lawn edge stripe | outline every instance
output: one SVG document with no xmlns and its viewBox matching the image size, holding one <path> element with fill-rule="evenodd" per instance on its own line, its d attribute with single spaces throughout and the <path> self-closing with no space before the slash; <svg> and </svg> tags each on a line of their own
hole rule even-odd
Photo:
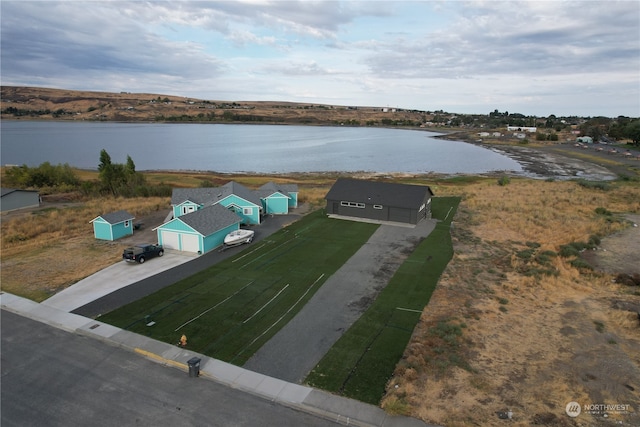
<svg viewBox="0 0 640 427">
<path fill-rule="evenodd" d="M 240 269 L 243 269 L 254 262 L 265 256 L 271 252 L 272 252 L 287 244 L 296 239 L 296 237 L 293 238 L 288 240 L 287 240 L 281 244 L 273 248 L 261 255 L 241 266 Z"/>
<path fill-rule="evenodd" d="M 409 308 L 396 307 L 396 310 L 412 312 L 416 313 L 420 313 L 420 315 L 423 311 L 424 310 L 407 309 Z"/>
<path fill-rule="evenodd" d="M 231 263 L 234 263 L 255 252 L 265 247 L 266 245 L 267 244 L 263 244 L 255 248 L 247 253 L 232 260 Z"/>
<path fill-rule="evenodd" d="M 246 349 L 250 347 L 283 319 L 295 306 L 299 304 L 299 303 L 308 293 L 318 281 L 322 279 L 326 275 L 323 272 L 309 287 L 305 292 L 284 314 L 265 330 L 246 346 L 238 353 L 234 356 L 234 360 L 238 356 L 242 354 Z"/>
<path fill-rule="evenodd" d="M 285 289 L 289 287 L 289 284 L 288 284 L 282 288 L 274 297 L 265 304 L 251 316 L 241 323 L 245 324 L 246 323 L 254 317 L 259 313 L 268 305 L 280 295 Z"/>
<path fill-rule="evenodd" d="M 176 332 L 183 327 L 187 325 L 196 320 L 205 314 L 209 312 L 230 299 L 239 293 L 243 290 L 250 285 L 256 281 L 252 281 L 222 301 L 211 307 L 190 320 L 184 323 L 174 330 L 174 332 Z"/>
</svg>

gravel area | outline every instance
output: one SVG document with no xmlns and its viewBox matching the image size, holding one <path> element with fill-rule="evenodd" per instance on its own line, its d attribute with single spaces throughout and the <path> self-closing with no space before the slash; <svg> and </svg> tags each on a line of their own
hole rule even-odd
<svg viewBox="0 0 640 427">
<path fill-rule="evenodd" d="M 310 371 L 340 337 L 361 315 L 371 304 L 399 267 L 421 240 L 428 236 L 435 226 L 436 220 L 425 220 L 414 228 L 385 224 L 381 225 L 367 242 L 334 274 L 329 278 L 299 313 L 255 354 L 244 366 L 248 369 L 290 382 L 301 383 Z"/>
</svg>

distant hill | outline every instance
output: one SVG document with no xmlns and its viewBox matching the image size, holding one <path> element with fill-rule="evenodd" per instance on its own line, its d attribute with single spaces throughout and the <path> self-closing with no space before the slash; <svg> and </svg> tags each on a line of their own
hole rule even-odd
<svg viewBox="0 0 640 427">
<path fill-rule="evenodd" d="M 394 109 L 379 107 L 345 106 L 298 103 L 290 102 L 224 101 L 206 100 L 170 95 L 123 92 L 119 93 L 99 92 L 29 87 L 1 86 L 0 110 L 2 119 L 115 121 L 124 122 L 204 122 L 227 123 L 232 122 L 255 123 L 372 126 L 390 126 L 417 127 L 431 119 L 431 115 L 424 111 Z"/>
</svg>

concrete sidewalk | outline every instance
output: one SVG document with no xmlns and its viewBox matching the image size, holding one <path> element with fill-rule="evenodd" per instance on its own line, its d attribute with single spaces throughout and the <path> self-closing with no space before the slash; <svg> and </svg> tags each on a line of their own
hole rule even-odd
<svg viewBox="0 0 640 427">
<path fill-rule="evenodd" d="M 0 308 L 64 330 L 97 339 L 128 350 L 168 366 L 184 370 L 186 375 L 189 371 L 187 361 L 194 357 L 200 358 L 200 373 L 202 377 L 295 409 L 331 420 L 344 425 L 394 427 L 429 426 L 418 419 L 400 416 L 391 416 L 378 407 L 338 396 L 305 386 L 294 384 L 251 371 L 172 345 L 164 343 L 99 322 L 49 305 L 41 304 L 4 292 L 0 294 Z"/>
</svg>

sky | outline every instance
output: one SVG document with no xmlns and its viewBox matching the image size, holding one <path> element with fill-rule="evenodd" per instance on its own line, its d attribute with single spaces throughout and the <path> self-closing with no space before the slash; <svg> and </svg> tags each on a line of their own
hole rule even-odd
<svg viewBox="0 0 640 427">
<path fill-rule="evenodd" d="M 373 1 L 275 1 L 253 0 L 219 1 L 60 1 L 0 0 L 0 83 L 6 85 L 114 92 L 152 93 L 222 101 L 285 101 L 352 106 L 373 106 L 468 114 L 487 114 L 495 110 L 539 116 L 640 117 L 640 1 Z"/>
</svg>

